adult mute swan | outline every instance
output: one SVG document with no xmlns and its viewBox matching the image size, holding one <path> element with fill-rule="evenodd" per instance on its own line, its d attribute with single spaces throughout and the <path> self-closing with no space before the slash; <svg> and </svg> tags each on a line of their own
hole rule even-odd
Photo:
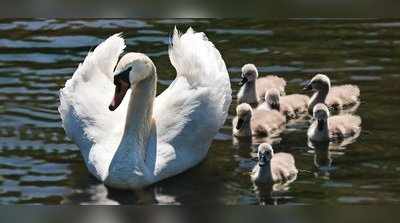
<svg viewBox="0 0 400 223">
<path fill-rule="evenodd" d="M 126 53 L 118 62 L 118 58 L 125 48 L 124 39 L 118 34 L 111 36 L 88 54 L 83 63 L 79 65 L 73 76 L 60 92 L 60 103 L 59 110 L 66 133 L 79 147 L 89 172 L 108 186 L 123 189 L 134 189 L 143 187 L 180 173 L 194 166 L 204 159 L 213 138 L 225 121 L 231 101 L 231 91 L 229 77 L 224 61 L 219 52 L 203 33 L 195 32 L 190 28 L 181 36 L 175 27 L 169 50 L 169 58 L 177 73 L 177 77 L 167 89 L 155 98 L 157 78 L 156 68 L 151 59 L 140 53 Z"/>
</svg>

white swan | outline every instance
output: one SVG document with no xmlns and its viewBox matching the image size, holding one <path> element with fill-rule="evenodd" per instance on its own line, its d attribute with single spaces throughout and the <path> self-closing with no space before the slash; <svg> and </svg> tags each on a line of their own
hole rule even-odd
<svg viewBox="0 0 400 223">
<path fill-rule="evenodd" d="M 161 94 L 155 99 L 157 78 L 156 67 L 148 57 L 140 53 L 129 53 L 123 56 L 117 64 L 118 59 L 125 47 L 124 40 L 117 34 L 110 37 L 89 54 L 60 92 L 60 103 L 59 110 L 66 133 L 79 147 L 87 167 L 91 174 L 110 187 L 129 189 L 140 188 L 180 173 L 196 165 L 205 158 L 213 138 L 225 121 L 231 101 L 231 91 L 228 73 L 224 62 L 219 52 L 203 33 L 196 33 L 190 28 L 181 36 L 175 28 L 169 52 L 169 58 L 177 73 L 176 80 Z M 113 102 L 109 104 L 115 90 Z"/>
</svg>

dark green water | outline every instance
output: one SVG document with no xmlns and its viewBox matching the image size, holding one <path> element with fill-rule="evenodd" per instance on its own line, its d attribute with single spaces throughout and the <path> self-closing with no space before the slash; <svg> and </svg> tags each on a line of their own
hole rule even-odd
<svg viewBox="0 0 400 223">
<path fill-rule="evenodd" d="M 307 20 L 258 21 L 250 20 L 6 20 L 0 21 L 0 204 L 25 203 L 66 204 L 92 203 L 107 204 L 115 203 L 138 204 L 257 204 L 261 202 L 283 204 L 299 204 L 398 203 L 400 199 L 400 143 L 399 139 L 400 67 L 400 20 L 353 20 L 349 21 Z M 180 175 L 139 191 L 131 192 L 110 190 L 91 177 L 85 167 L 78 148 L 65 136 L 57 109 L 58 103 L 58 91 L 71 76 L 88 51 L 107 37 L 118 32 L 123 32 L 127 43 L 127 51 L 143 52 L 150 56 L 157 66 L 159 78 L 158 92 L 164 90 L 176 74 L 167 56 L 169 37 L 175 23 L 182 30 L 192 25 L 197 31 L 204 31 L 220 51 L 229 70 L 234 96 L 237 92 L 241 65 L 249 62 L 257 64 L 262 75 L 273 73 L 284 77 L 288 82 L 287 93 L 301 92 L 301 84 L 318 72 L 326 73 L 331 77 L 333 84 L 353 83 L 361 88 L 361 104 L 356 113 L 362 117 L 362 132 L 354 142 L 327 153 L 317 153 L 306 145 L 307 121 L 290 125 L 274 146 L 276 152 L 283 151 L 293 154 L 300 172 L 296 181 L 291 184 L 287 191 L 273 193 L 272 198 L 254 190 L 248 172 L 254 161 L 254 146 L 234 146 L 231 135 L 231 121 L 236 103 L 232 104 L 229 118 L 212 145 L 206 160 L 198 166 Z M 329 156 L 332 162 L 327 174 L 315 167 L 314 160 L 323 162 Z"/>
</svg>

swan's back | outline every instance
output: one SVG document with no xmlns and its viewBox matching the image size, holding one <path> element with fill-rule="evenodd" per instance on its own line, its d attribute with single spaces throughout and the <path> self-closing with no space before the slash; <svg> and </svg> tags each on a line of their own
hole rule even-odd
<svg viewBox="0 0 400 223">
<path fill-rule="evenodd" d="M 273 75 L 269 75 L 267 76 L 258 78 L 256 81 L 256 89 L 257 95 L 260 101 L 264 101 L 266 92 L 270 89 L 274 89 L 272 88 L 278 89 L 281 95 L 284 95 L 285 91 L 286 82 L 283 78 Z"/>
<path fill-rule="evenodd" d="M 360 90 L 357 86 L 348 84 L 348 85 L 333 86 L 329 91 L 329 92 L 325 101 L 326 103 L 329 107 L 342 108 L 345 106 L 353 104 L 358 102 L 360 94 Z"/>
<path fill-rule="evenodd" d="M 274 132 L 281 129 L 286 121 L 286 118 L 279 112 L 275 110 L 272 110 L 268 111 L 260 109 L 256 109 L 253 113 L 251 120 L 251 127 L 253 135 L 269 135 Z"/>
<path fill-rule="evenodd" d="M 360 131 L 361 119 L 359 116 L 348 114 L 344 114 L 342 115 L 338 115 L 329 117 L 328 121 L 330 138 L 341 138 L 348 137 L 354 135 L 359 131 Z"/>
<path fill-rule="evenodd" d="M 292 155 L 288 153 L 280 152 L 281 153 L 276 153 L 271 160 L 271 167 L 272 177 L 275 182 L 289 182 L 294 180 L 297 175 L 298 171 L 295 165 L 295 161 Z"/>
<path fill-rule="evenodd" d="M 283 104 L 284 104 L 290 107 L 296 112 L 306 112 L 309 100 L 309 98 L 307 95 L 297 94 L 292 94 L 290 95 L 282 96 L 280 99 L 280 103 Z"/>
</svg>

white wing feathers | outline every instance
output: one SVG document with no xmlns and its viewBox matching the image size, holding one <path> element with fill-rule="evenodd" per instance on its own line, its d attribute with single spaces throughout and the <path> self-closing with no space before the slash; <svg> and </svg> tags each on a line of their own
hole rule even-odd
<svg viewBox="0 0 400 223">
<path fill-rule="evenodd" d="M 114 125 L 117 123 L 113 122 L 112 117 L 125 117 L 122 113 L 126 113 L 126 102 L 130 99 L 125 99 L 125 105 L 122 104 L 116 113 L 112 113 L 108 111 L 108 105 L 111 101 L 114 90 L 114 86 L 112 80 L 114 68 L 120 55 L 123 51 L 125 47 L 124 39 L 119 34 L 115 34 L 97 46 L 93 52 L 89 52 L 83 63 L 79 64 L 71 79 L 67 81 L 64 88 L 60 90 L 60 103 L 59 110 L 63 123 L 64 128 L 67 134 L 81 149 L 89 146 L 107 135 Z M 126 120 L 120 120 L 122 124 Z"/>
<path fill-rule="evenodd" d="M 177 72 L 177 76 L 185 76 L 190 84 L 194 87 L 199 86 L 212 86 L 215 79 L 227 77 L 219 73 L 227 74 L 227 72 L 225 64 L 219 52 L 215 47 L 212 42 L 208 41 L 206 35 L 202 32 L 195 33 L 193 29 L 189 28 L 185 34 L 181 35 L 175 27 L 174 32 L 169 50 L 169 57 L 172 64 L 175 68 Z"/>
<path fill-rule="evenodd" d="M 196 131 L 208 131 L 208 129 L 202 129 L 202 127 L 206 127 L 210 129 L 219 129 L 225 121 L 231 101 L 231 91 L 229 77 L 225 64 L 219 52 L 207 38 L 204 33 L 196 33 L 190 27 L 185 34 L 180 35 L 175 27 L 169 52 L 170 61 L 176 70 L 177 76 L 173 83 L 162 94 L 157 97 L 154 110 L 154 116 L 157 121 L 159 141 L 168 141 L 177 135 L 182 133 L 182 129 L 187 126 L 191 126 L 191 130 L 185 130 L 185 132 L 191 132 L 193 136 L 199 135 Z M 185 134 L 187 140 L 191 137 Z"/>
<path fill-rule="evenodd" d="M 173 83 L 161 94 L 155 100 L 153 113 L 157 126 L 157 141 L 160 143 L 164 142 L 168 143 L 178 135 L 196 138 L 197 133 L 211 129 L 218 129 L 225 121 L 231 101 L 231 91 L 229 77 L 225 64 L 219 52 L 203 33 L 196 33 L 190 28 L 181 36 L 175 28 L 169 52 L 170 59 L 177 72 L 177 76 Z M 128 103 L 130 99 L 130 89 L 126 95 L 121 105 L 113 112 L 108 111 L 108 107 L 114 92 L 114 86 L 112 80 L 113 70 L 116 65 L 118 58 L 125 48 L 124 40 L 119 34 L 115 34 L 96 47 L 94 51 L 90 52 L 71 78 L 60 92 L 60 103 L 59 110 L 66 133 L 83 151 L 102 139 L 114 136 L 113 138 L 122 137 L 126 116 Z M 197 139 L 192 142 L 199 144 Z"/>
</svg>

